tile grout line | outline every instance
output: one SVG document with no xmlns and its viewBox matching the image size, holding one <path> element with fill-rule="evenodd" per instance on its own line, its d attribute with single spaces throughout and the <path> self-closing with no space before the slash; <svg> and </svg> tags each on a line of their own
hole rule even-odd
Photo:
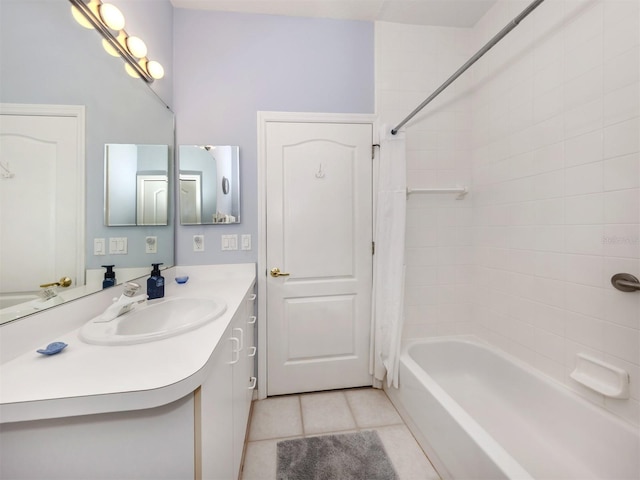
<svg viewBox="0 0 640 480">
<path fill-rule="evenodd" d="M 302 395 L 296 395 L 298 402 L 299 411 L 301 422 L 302 434 L 303 439 L 307 436 L 305 426 L 303 409 L 302 404 Z"/>
<path fill-rule="evenodd" d="M 345 398 L 346 404 L 347 402 L 348 409 L 351 415 L 351 417 L 356 427 L 356 431 L 362 431 L 362 429 L 359 424 L 356 417 L 348 396 L 344 390 L 342 393 Z"/>
<path fill-rule="evenodd" d="M 350 429 L 334 430 L 327 432 L 320 432 L 316 434 L 311 434 L 306 431 L 302 401 L 303 394 L 294 395 L 298 398 L 298 407 L 302 432 L 302 438 L 308 438 L 312 436 L 332 435 L 350 432 L 359 432 L 368 429 L 373 431 L 377 431 L 381 428 L 397 426 L 404 426 L 408 431 L 408 427 L 400 415 L 395 405 L 390 400 L 383 388 L 381 391 L 385 398 L 390 403 L 393 410 L 399 416 L 399 423 L 385 423 L 382 425 L 378 425 L 367 427 L 361 427 L 355 416 L 356 407 L 358 404 L 356 395 L 350 402 L 348 391 L 342 391 L 342 396 L 347 403 L 347 410 L 351 416 L 355 428 Z M 282 440 L 300 438 L 299 433 L 284 437 L 278 437 L 252 441 L 251 443 L 273 442 L 277 443 Z M 433 468 L 430 460 L 421 447 L 409 429 L 410 437 L 417 446 L 420 452 L 431 466 Z M 372 389 L 374 392 L 378 389 Z"/>
<path fill-rule="evenodd" d="M 390 404 L 393 409 L 396 413 L 399 420 L 399 423 L 391 424 L 392 425 L 404 425 L 410 432 L 410 430 L 404 419 L 400 414 L 400 413 L 396 407 L 396 406 L 391 400 L 384 388 L 379 389 L 384 393 L 385 397 Z M 412 435 L 413 437 L 413 432 Z"/>
</svg>

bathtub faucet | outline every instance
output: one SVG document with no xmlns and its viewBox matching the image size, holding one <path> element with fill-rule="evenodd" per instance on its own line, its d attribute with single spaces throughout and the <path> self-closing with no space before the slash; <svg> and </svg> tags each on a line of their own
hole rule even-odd
<svg viewBox="0 0 640 480">
<path fill-rule="evenodd" d="M 125 284 L 124 290 L 122 294 L 119 298 L 114 298 L 113 302 L 105 311 L 102 315 L 95 320 L 95 322 L 108 322 L 130 311 L 137 303 L 141 303 L 147 300 L 147 294 L 142 294 L 136 295 L 140 288 L 139 284 L 131 282 Z"/>
</svg>

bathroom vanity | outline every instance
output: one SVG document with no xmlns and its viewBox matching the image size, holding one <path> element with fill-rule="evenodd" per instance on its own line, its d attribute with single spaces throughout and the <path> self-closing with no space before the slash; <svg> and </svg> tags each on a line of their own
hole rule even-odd
<svg viewBox="0 0 640 480">
<path fill-rule="evenodd" d="M 96 345 L 83 342 L 79 336 L 80 328 L 121 292 L 121 286 L 99 294 L 83 310 L 76 301 L 43 315 L 67 315 L 60 323 L 73 328 L 57 332 L 48 340 L 68 343 L 61 353 L 51 356 L 39 355 L 34 348 L 3 362 L 0 368 L 0 478 L 93 478 L 179 479 L 198 478 L 238 479 L 251 403 L 256 382 L 254 375 L 256 349 L 254 339 L 255 264 L 177 267 L 162 272 L 167 281 L 166 298 L 215 298 L 224 300 L 227 310 L 212 322 L 167 338 L 130 345 Z M 0 329 L 1 345 L 10 344 L 13 332 L 8 325 Z M 187 283 L 179 286 L 173 279 L 179 275 L 190 275 Z M 42 330 L 51 332 L 51 325 L 42 324 Z M 18 344 L 25 341 L 16 337 Z"/>
</svg>

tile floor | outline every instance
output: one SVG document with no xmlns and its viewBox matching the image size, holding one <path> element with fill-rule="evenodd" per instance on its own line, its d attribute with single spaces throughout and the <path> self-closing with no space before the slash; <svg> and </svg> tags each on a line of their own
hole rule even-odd
<svg viewBox="0 0 640 480">
<path fill-rule="evenodd" d="M 401 480 L 440 480 L 438 475 L 384 392 L 374 388 L 361 388 L 355 389 L 274 397 L 254 402 L 245 456 L 242 480 L 274 480 L 276 476 L 276 444 L 282 439 L 366 430 L 376 430 Z"/>
</svg>

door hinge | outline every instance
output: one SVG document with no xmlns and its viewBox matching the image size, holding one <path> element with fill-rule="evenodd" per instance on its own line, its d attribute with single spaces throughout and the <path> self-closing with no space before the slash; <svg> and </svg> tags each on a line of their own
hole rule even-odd
<svg viewBox="0 0 640 480">
<path fill-rule="evenodd" d="M 371 158 L 372 160 L 375 159 L 375 147 L 380 147 L 380 144 L 373 144 L 372 147 L 371 154 Z"/>
<path fill-rule="evenodd" d="M 375 253 L 375 243 L 376 242 L 372 241 L 372 255 L 376 254 Z"/>
</svg>

